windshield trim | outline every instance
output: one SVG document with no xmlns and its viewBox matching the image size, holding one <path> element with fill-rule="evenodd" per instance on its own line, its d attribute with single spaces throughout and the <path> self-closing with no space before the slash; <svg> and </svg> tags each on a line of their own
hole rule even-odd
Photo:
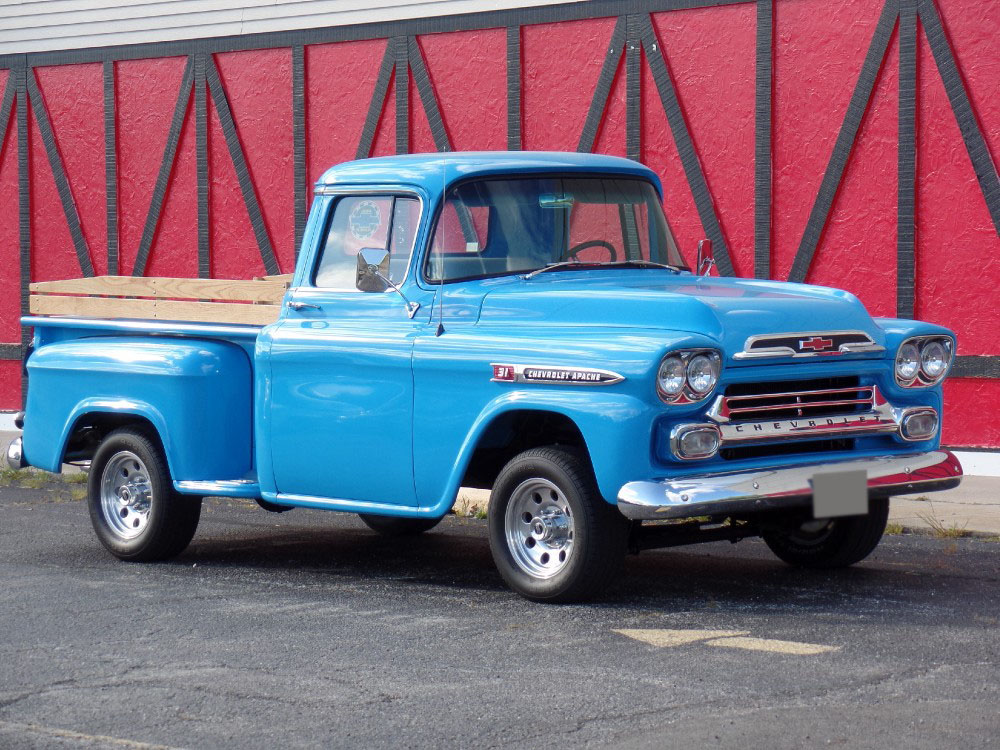
<svg viewBox="0 0 1000 750">
<path fill-rule="evenodd" d="M 419 266 L 419 279 L 421 283 L 435 287 L 439 285 L 528 274 L 539 269 L 524 269 L 443 279 L 431 279 L 428 274 L 430 263 L 431 247 L 449 193 L 456 188 L 469 183 L 492 181 L 503 181 L 527 179 L 605 179 L 609 178 L 636 181 L 651 186 L 659 199 L 661 211 L 669 233 L 673 238 L 673 232 L 662 206 L 663 195 L 655 182 L 643 176 L 623 172 L 605 171 L 601 172 L 581 171 L 527 171 L 514 174 L 478 175 L 455 180 L 446 186 L 431 218 L 423 248 L 423 257 Z M 681 271 L 693 272 L 687 264 L 678 266 Z M 657 268 L 643 269 L 622 268 L 619 270 L 663 270 Z M 590 270 L 588 269 L 567 269 L 571 270 Z"/>
</svg>

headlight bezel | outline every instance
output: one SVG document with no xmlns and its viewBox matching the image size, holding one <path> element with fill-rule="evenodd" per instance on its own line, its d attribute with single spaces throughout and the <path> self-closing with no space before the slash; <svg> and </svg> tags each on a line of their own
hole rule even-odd
<svg viewBox="0 0 1000 750">
<path fill-rule="evenodd" d="M 661 359 L 656 369 L 655 382 L 656 393 L 662 402 L 672 405 L 697 403 L 706 400 L 715 390 L 721 377 L 722 361 L 721 352 L 717 349 L 704 347 L 673 350 L 666 353 Z M 681 388 L 675 393 L 669 393 L 662 388 L 660 375 L 665 363 L 672 359 L 680 360 L 683 364 L 684 379 Z M 712 371 L 712 381 L 708 388 L 702 392 L 695 390 L 690 381 L 690 363 L 699 356 L 703 356 L 709 360 Z"/>
<path fill-rule="evenodd" d="M 904 388 L 925 388 L 939 385 L 947 376 L 954 362 L 955 356 L 955 343 L 952 337 L 939 334 L 924 335 L 908 337 L 902 341 L 896 351 L 896 355 L 893 361 L 893 373 L 896 384 Z M 924 358 L 924 348 L 935 343 L 943 347 L 946 355 L 945 364 L 942 370 L 936 375 L 929 374 L 925 369 Z M 912 377 L 907 378 L 901 375 L 898 366 L 903 348 L 912 345 L 917 351 L 917 368 Z"/>
</svg>

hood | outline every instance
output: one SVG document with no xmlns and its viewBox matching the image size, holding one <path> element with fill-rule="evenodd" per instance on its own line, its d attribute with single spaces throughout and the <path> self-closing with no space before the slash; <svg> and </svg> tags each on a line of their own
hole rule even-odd
<svg viewBox="0 0 1000 750">
<path fill-rule="evenodd" d="M 675 275 L 665 271 L 645 269 L 637 270 L 553 271 L 528 280 L 509 276 L 485 295 L 480 314 L 480 323 L 534 322 L 538 324 L 628 327 L 705 334 L 721 343 L 728 359 L 742 350 L 748 337 L 761 334 L 796 333 L 857 330 L 869 334 L 876 343 L 884 346 L 884 332 L 876 325 L 858 298 L 846 291 L 802 284 L 730 278 L 699 277 L 688 274 Z"/>
</svg>

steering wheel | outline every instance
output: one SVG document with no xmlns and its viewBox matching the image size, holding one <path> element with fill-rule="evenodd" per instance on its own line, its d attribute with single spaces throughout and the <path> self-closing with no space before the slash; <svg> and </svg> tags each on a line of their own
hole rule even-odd
<svg viewBox="0 0 1000 750">
<path fill-rule="evenodd" d="M 578 262 L 581 262 L 578 256 L 578 253 L 590 247 L 600 247 L 606 249 L 610 255 L 609 262 L 614 262 L 618 260 L 618 255 L 614 246 L 610 243 L 603 240 L 592 240 L 579 243 L 568 250 L 566 254 L 566 259 L 571 259 Z"/>
</svg>

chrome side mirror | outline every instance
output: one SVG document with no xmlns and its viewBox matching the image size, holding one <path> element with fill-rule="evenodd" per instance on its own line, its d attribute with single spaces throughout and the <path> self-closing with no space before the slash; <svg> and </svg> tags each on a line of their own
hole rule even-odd
<svg viewBox="0 0 1000 750">
<path fill-rule="evenodd" d="M 388 278 L 389 268 L 389 253 L 383 248 L 366 247 L 361 249 L 357 256 L 356 287 L 362 292 L 384 292 L 391 283 Z"/>
<path fill-rule="evenodd" d="M 389 279 L 390 254 L 383 248 L 377 248 L 367 247 L 360 250 L 357 257 L 356 288 L 363 292 L 384 292 L 391 289 L 402 298 L 406 306 L 408 317 L 412 319 L 420 307 L 419 303 L 409 301 L 399 288 Z"/>
<path fill-rule="evenodd" d="M 699 241 L 697 248 L 697 274 L 701 276 L 707 275 L 715 263 L 711 240 L 706 238 Z"/>
</svg>

